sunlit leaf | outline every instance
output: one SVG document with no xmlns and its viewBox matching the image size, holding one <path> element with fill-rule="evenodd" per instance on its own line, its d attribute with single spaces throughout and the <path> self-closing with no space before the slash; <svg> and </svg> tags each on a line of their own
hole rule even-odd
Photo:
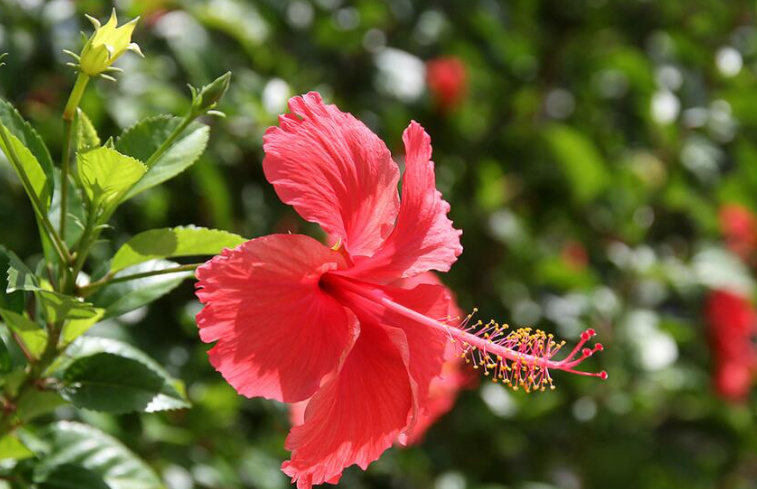
<svg viewBox="0 0 757 489">
<path fill-rule="evenodd" d="M 10 103 L 0 100 L 0 121 L 8 131 L 18 139 L 34 156 L 48 178 L 52 179 L 53 163 L 50 153 L 41 137 Z"/>
<path fill-rule="evenodd" d="M 52 193 L 52 182 L 32 152 L 13 134 L 7 133 L 8 139 L 8 146 L 0 137 L 0 148 L 10 163 L 11 159 L 11 149 L 20 164 L 20 169 L 12 165 L 28 194 L 36 197 L 42 207 L 42 212 L 47 212 L 50 204 Z M 22 172 L 27 176 L 28 182 L 24 180 L 19 172 Z"/>
<path fill-rule="evenodd" d="M 90 303 L 84 302 L 78 298 L 52 291 L 44 290 L 38 290 L 35 293 L 42 302 L 46 315 L 47 321 L 54 322 L 69 320 L 89 320 L 98 316 L 101 313 Z"/>
<path fill-rule="evenodd" d="M 137 183 L 145 173 L 147 169 L 141 162 L 107 147 L 102 147 L 83 154 L 78 154 L 78 174 L 88 199 L 93 205 L 108 208 L 117 204 L 133 185 Z"/>
<path fill-rule="evenodd" d="M 8 285 L 8 275 L 11 264 L 11 259 L 16 256 L 0 244 L 0 308 L 10 310 L 16 312 L 22 312 L 24 305 L 24 301 L 23 292 L 19 291 L 11 293 L 7 293 Z"/>
<path fill-rule="evenodd" d="M 95 308 L 92 316 L 85 318 L 69 320 L 64 326 L 63 331 L 61 336 L 61 340 L 64 345 L 69 343 L 88 331 L 92 327 L 99 322 L 105 313 L 105 309 Z"/>
<path fill-rule="evenodd" d="M 6 324 L 21 341 L 25 347 L 25 349 L 34 359 L 39 359 L 44 351 L 47 344 L 47 340 L 48 336 L 47 332 L 36 323 L 24 316 L 8 310 L 4 310 L 0 309 L 0 314 Z"/>
<path fill-rule="evenodd" d="M 19 439 L 11 435 L 6 435 L 0 439 L 0 460 L 13 459 L 22 459 L 30 457 L 34 455 L 32 451 L 27 448 Z"/>
<path fill-rule="evenodd" d="M 153 259 L 218 254 L 225 248 L 232 248 L 240 245 L 247 240 L 237 235 L 224 231 L 191 226 L 183 227 L 157 229 L 144 232 L 132 238 L 118 250 L 111 263 L 111 272 L 115 272 Z"/>
<path fill-rule="evenodd" d="M 76 153 L 84 153 L 90 150 L 97 148 L 101 145 L 101 141 L 99 137 L 96 129 L 91 121 L 84 111 L 78 109 L 75 122 L 74 139 L 73 147 L 76 148 Z"/>
</svg>

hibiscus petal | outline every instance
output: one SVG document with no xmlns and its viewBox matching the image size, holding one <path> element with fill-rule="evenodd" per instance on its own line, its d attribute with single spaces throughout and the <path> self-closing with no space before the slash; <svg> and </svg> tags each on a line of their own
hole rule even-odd
<svg viewBox="0 0 757 489">
<path fill-rule="evenodd" d="M 282 469 L 297 485 L 298 489 L 310 489 L 312 485 L 337 480 L 346 466 L 356 464 L 365 469 L 389 447 L 405 427 L 413 405 L 412 388 L 405 364 L 408 353 L 397 348 L 405 341 L 402 332 L 395 329 L 363 324 L 360 336 L 345 361 L 340 374 L 324 385 L 308 403 L 304 424 L 293 427 L 286 441 L 286 448 L 292 451 L 291 460 L 283 463 Z"/>
<path fill-rule="evenodd" d="M 406 152 L 406 170 L 403 177 L 401 205 L 395 229 L 381 248 L 372 257 L 360 260 L 355 269 L 351 272 L 356 276 L 378 280 L 390 280 L 402 277 L 410 277 L 429 270 L 447 272 L 462 252 L 460 241 L 461 231 L 454 228 L 447 216 L 450 207 L 435 187 L 434 163 L 430 160 L 431 151 L 430 137 L 418 123 L 412 122 L 403 135 Z"/>
<path fill-rule="evenodd" d="M 335 105 L 325 105 L 318 93 L 313 92 L 289 100 L 291 113 L 280 118 L 280 127 L 270 127 L 264 137 L 264 149 L 266 154 L 263 164 L 264 173 L 282 201 L 293 206 L 305 220 L 319 223 L 327 233 L 342 241 L 350 254 L 356 256 L 370 256 L 391 232 L 399 207 L 397 188 L 399 170 L 385 144 L 362 123 L 349 114 L 341 112 Z"/>
<path fill-rule="evenodd" d="M 259 396 L 286 402 L 300 401 L 312 396 L 319 387 L 324 376 L 337 369 L 343 356 L 353 343 L 358 331 L 358 325 L 353 315 L 319 288 L 320 276 L 327 271 L 343 268 L 346 264 L 342 256 L 311 238 L 299 235 L 272 235 L 250 241 L 232 250 L 227 249 L 197 270 L 197 295 L 205 307 L 196 317 L 203 342 L 218 342 L 209 352 L 210 362 L 240 394 L 250 397 Z"/>
</svg>

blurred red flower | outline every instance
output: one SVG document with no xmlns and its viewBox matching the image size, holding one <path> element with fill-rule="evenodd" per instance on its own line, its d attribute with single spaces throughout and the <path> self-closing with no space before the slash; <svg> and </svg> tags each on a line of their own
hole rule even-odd
<svg viewBox="0 0 757 489">
<path fill-rule="evenodd" d="M 757 316 L 753 305 L 745 298 L 732 292 L 721 290 L 710 292 L 706 305 L 706 316 L 709 328 L 710 343 L 714 364 L 713 380 L 718 393 L 724 398 L 732 402 L 740 402 L 746 398 L 750 390 L 757 361 L 757 354 L 752 340 L 755 330 Z"/>
<path fill-rule="evenodd" d="M 574 270 L 580 271 L 585 269 L 587 267 L 589 259 L 587 251 L 583 244 L 578 241 L 570 240 L 564 244 L 561 254 L 561 258 L 567 266 Z"/>
<path fill-rule="evenodd" d="M 725 238 L 728 248 L 744 260 L 751 261 L 752 256 L 757 247 L 757 218 L 750 210 L 743 206 L 738 204 L 727 204 L 721 208 L 719 215 L 720 227 L 721 231 Z"/>
<path fill-rule="evenodd" d="M 461 102 L 465 95 L 467 90 L 467 71 L 465 66 L 459 58 L 451 56 L 431 60 L 427 62 L 427 83 L 439 108 L 444 111 L 448 111 L 456 107 Z"/>
</svg>

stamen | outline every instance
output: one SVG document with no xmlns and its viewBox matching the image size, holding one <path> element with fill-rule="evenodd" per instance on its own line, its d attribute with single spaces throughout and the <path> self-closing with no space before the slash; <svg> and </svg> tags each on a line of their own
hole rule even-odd
<svg viewBox="0 0 757 489">
<path fill-rule="evenodd" d="M 566 357 L 559 361 L 552 360 L 566 342 L 555 342 L 553 335 L 537 329 L 521 328 L 506 333 L 508 325 L 500 325 L 493 321 L 486 323 L 478 321 L 469 326 L 473 314 L 469 314 L 457 328 L 447 325 L 448 335 L 456 346 L 458 355 L 468 363 L 472 363 L 474 369 L 483 368 L 485 376 L 491 376 L 493 382 L 502 382 L 515 390 L 522 389 L 527 392 L 538 390 L 555 389 L 549 370 L 556 369 L 584 376 L 591 376 L 606 380 L 608 376 L 605 371 L 596 373 L 574 370 L 576 366 L 594 354 L 603 350 L 603 344 L 597 343 L 591 348 L 583 347 L 596 333 L 592 328 L 583 332 L 580 340 Z"/>
<path fill-rule="evenodd" d="M 492 320 L 486 323 L 479 320 L 473 321 L 476 308 L 455 327 L 447 320 L 435 320 L 395 302 L 378 292 L 344 277 L 334 278 L 340 287 L 379 304 L 409 319 L 444 333 L 455 348 L 455 354 L 476 370 L 480 370 L 494 382 L 501 382 L 515 390 L 522 389 L 527 392 L 555 388 L 550 370 L 559 370 L 583 376 L 595 377 L 604 380 L 608 378 L 607 372 L 588 372 L 576 370 L 577 366 L 594 354 L 603 350 L 603 344 L 597 343 L 591 347 L 585 346 L 596 334 L 595 329 L 588 329 L 582 333 L 580 339 L 567 356 L 561 360 L 553 360 L 565 345 L 565 341 L 556 341 L 553 336 L 541 330 L 528 327 L 510 331 L 508 324 L 500 324 Z"/>
</svg>

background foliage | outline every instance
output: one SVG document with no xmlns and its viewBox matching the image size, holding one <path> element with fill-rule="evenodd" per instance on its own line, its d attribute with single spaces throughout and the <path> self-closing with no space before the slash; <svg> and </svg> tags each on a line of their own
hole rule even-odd
<svg viewBox="0 0 757 489">
<path fill-rule="evenodd" d="M 81 105 L 97 125 L 117 132 L 149 114 L 186 112 L 189 103 L 184 82 L 200 87 L 229 69 L 235 77 L 221 108 L 229 118 L 209 121 L 214 126 L 206 156 L 179 178 L 134 197 L 123 209 L 111 233 L 114 249 L 95 248 L 94 255 L 106 259 L 129 237 L 144 229 L 193 223 L 253 237 L 276 231 L 315 232 L 279 201 L 262 176 L 262 133 L 284 111 L 287 97 L 315 89 L 367 123 L 399 154 L 401 132 L 411 118 L 420 121 L 432 135 L 439 186 L 452 205 L 451 217 L 463 231 L 464 254 L 445 279 L 458 295 L 461 306 L 518 325 L 533 324 L 572 340 L 586 325 L 596 328 L 606 349 L 594 366 L 609 371 L 609 382 L 558 375 L 558 390 L 528 396 L 485 383 L 462 394 L 454 410 L 433 427 L 422 446 L 389 452 L 366 473 L 348 469 L 341 487 L 470 489 L 625 488 L 757 488 L 757 397 L 729 404 L 714 394 L 703 304 L 709 289 L 734 288 L 752 297 L 753 271 L 724 247 L 717 222 L 721 205 L 735 202 L 757 211 L 757 171 L 757 35 L 754 2 L 705 0 L 447 1 L 374 0 L 132 1 L 117 2 L 125 18 L 143 15 L 135 36 L 148 58 L 125 57 L 119 64 L 126 70 L 116 85 L 98 81 Z M 85 420 L 118 438 L 155 468 L 171 489 L 282 488 L 289 482 L 279 470 L 288 423 L 286 409 L 271 402 L 239 398 L 209 365 L 192 318 L 199 308 L 189 281 L 158 303 L 96 326 L 92 334 L 124 339 L 141 347 L 186 383 L 193 408 L 169 413 L 114 416 L 61 408 L 53 417 Z M 0 93 L 40 130 L 54 155 L 60 153 L 60 112 L 74 78 L 61 49 L 79 50 L 85 12 L 104 19 L 113 5 L 96 0 L 0 0 L 0 51 L 13 53 L 0 73 Z M 28 258 L 39 254 L 32 211 L 8 165 L 0 164 L 0 243 Z M 423 62 L 444 55 L 458 56 L 468 69 L 468 96 L 453 110 L 440 110 L 426 88 Z M 68 443 L 88 437 L 70 429 Z"/>
</svg>

